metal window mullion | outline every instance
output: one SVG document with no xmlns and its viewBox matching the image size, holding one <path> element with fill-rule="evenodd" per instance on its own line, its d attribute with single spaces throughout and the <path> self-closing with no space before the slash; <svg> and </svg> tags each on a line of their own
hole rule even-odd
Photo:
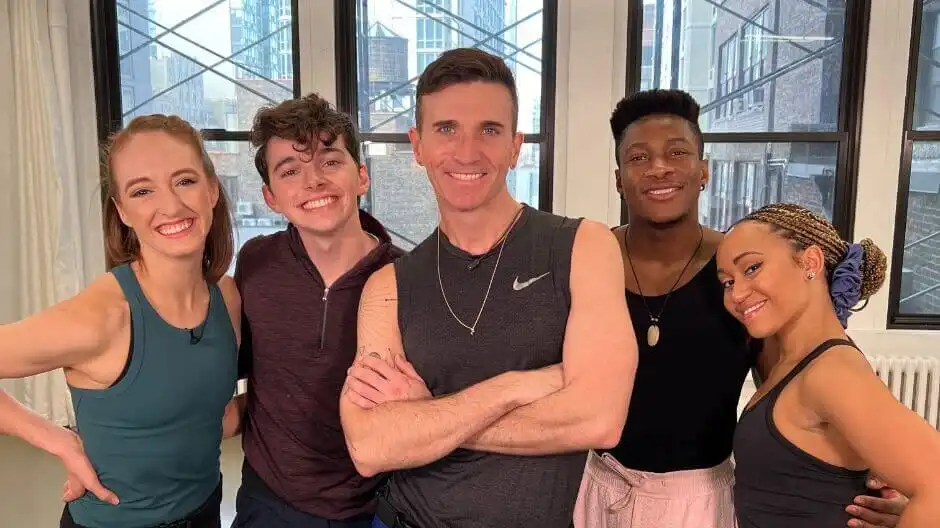
<svg viewBox="0 0 940 528">
<path fill-rule="evenodd" d="M 842 142 L 847 139 L 847 134 L 843 132 L 706 132 L 702 134 L 705 143 L 719 143 L 723 144 L 736 143 L 833 143 Z"/>
</svg>

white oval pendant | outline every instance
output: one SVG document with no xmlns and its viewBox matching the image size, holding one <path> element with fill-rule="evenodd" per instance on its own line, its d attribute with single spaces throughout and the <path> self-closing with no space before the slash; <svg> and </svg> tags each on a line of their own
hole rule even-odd
<svg viewBox="0 0 940 528">
<path fill-rule="evenodd" d="M 652 347 L 656 346 L 659 340 L 660 336 L 660 330 L 657 324 L 651 324 L 647 332 L 647 341 L 649 346 Z"/>
</svg>

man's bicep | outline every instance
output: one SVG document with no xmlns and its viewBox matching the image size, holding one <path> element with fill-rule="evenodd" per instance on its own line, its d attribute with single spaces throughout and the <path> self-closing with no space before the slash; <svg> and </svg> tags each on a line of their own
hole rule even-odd
<svg viewBox="0 0 940 528">
<path fill-rule="evenodd" d="M 403 355 L 402 345 L 397 312 L 398 305 L 397 296 L 397 287 L 393 265 L 389 264 L 372 275 L 364 287 L 358 310 L 357 327 L 357 359 L 365 355 L 373 355 L 390 362 L 394 355 Z"/>
<path fill-rule="evenodd" d="M 585 221 L 580 228 L 576 237 L 572 260 L 570 283 L 572 301 L 565 341 L 564 362 L 566 377 L 584 372 L 607 377 L 604 373 L 628 383 L 632 376 L 636 365 L 637 349 L 636 340 L 626 302 L 622 258 L 618 243 L 606 226 Z"/>
</svg>

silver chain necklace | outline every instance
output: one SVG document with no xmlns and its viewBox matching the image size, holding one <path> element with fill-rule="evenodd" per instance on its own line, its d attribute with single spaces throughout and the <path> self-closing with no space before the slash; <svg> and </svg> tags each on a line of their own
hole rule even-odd
<svg viewBox="0 0 940 528">
<path fill-rule="evenodd" d="M 475 334 L 475 329 L 478 324 L 490 293 L 491 289 L 499 264 L 509 233 L 518 219 L 523 209 L 524 208 L 520 208 L 503 234 L 501 241 L 497 241 L 500 245 L 500 249 L 496 261 L 483 301 L 472 326 L 466 324 L 455 313 L 448 300 L 445 292 L 441 275 L 440 254 L 441 243 L 440 238 L 441 229 L 439 225 L 437 231 L 437 273 L 441 292 L 444 301 L 451 315 L 460 325 L 469 330 L 471 336 Z M 484 255 L 493 249 L 491 247 Z"/>
</svg>

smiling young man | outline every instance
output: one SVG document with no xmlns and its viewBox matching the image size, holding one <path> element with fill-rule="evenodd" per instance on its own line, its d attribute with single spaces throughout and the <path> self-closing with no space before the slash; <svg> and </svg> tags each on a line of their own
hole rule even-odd
<svg viewBox="0 0 940 528">
<path fill-rule="evenodd" d="M 576 512 L 576 528 L 726 528 L 735 525 L 732 490 L 733 468 L 730 459 L 742 384 L 751 368 L 765 378 L 775 360 L 774 347 L 751 344 L 745 328 L 724 309 L 722 288 L 718 280 L 715 254 L 723 234 L 699 224 L 697 201 L 709 178 L 702 133 L 698 126 L 699 106 L 687 93 L 675 90 L 651 90 L 622 99 L 609 120 L 616 147 L 616 187 L 628 206 L 629 224 L 613 229 L 623 253 L 623 283 L 639 345 L 640 360 L 629 410 L 630 417 L 616 446 L 590 453 Z M 883 497 L 860 496 L 854 506 L 845 505 L 855 517 L 850 527 L 893 527 L 906 499 L 892 490 L 883 490 Z"/>
<path fill-rule="evenodd" d="M 416 128 L 409 131 L 417 162 L 425 167 L 436 197 L 441 218 L 440 227 L 408 255 L 374 274 L 365 285 L 359 316 L 359 354 L 340 404 L 343 427 L 355 465 L 365 476 L 393 470 L 374 526 L 456 527 L 569 526 L 588 449 L 615 445 L 625 420 L 636 362 L 636 346 L 624 297 L 622 267 L 615 239 L 605 225 L 552 215 L 515 202 L 506 185 L 507 174 L 517 161 L 523 139 L 516 125 L 518 106 L 514 76 L 501 59 L 474 48 L 445 52 L 422 73 L 417 86 Z M 382 396 L 398 370 L 407 372 L 422 398 Z"/>
<path fill-rule="evenodd" d="M 234 278 L 243 298 L 243 342 L 240 354 L 240 377 L 248 379 L 247 396 L 235 399 L 239 411 L 228 414 L 227 433 L 242 431 L 245 456 L 242 485 L 237 496 L 235 528 L 369 527 L 374 509 L 374 495 L 382 479 L 360 477 L 350 459 L 341 429 L 338 405 L 340 391 L 356 349 L 356 314 L 363 286 L 371 274 L 401 255 L 379 222 L 358 208 L 358 198 L 368 190 L 369 176 L 360 159 L 359 138 L 348 115 L 336 111 L 326 101 L 314 94 L 259 111 L 250 136 L 257 149 L 255 164 L 264 184 L 262 190 L 267 205 L 290 220 L 287 230 L 247 241 L 239 254 Z"/>
</svg>

